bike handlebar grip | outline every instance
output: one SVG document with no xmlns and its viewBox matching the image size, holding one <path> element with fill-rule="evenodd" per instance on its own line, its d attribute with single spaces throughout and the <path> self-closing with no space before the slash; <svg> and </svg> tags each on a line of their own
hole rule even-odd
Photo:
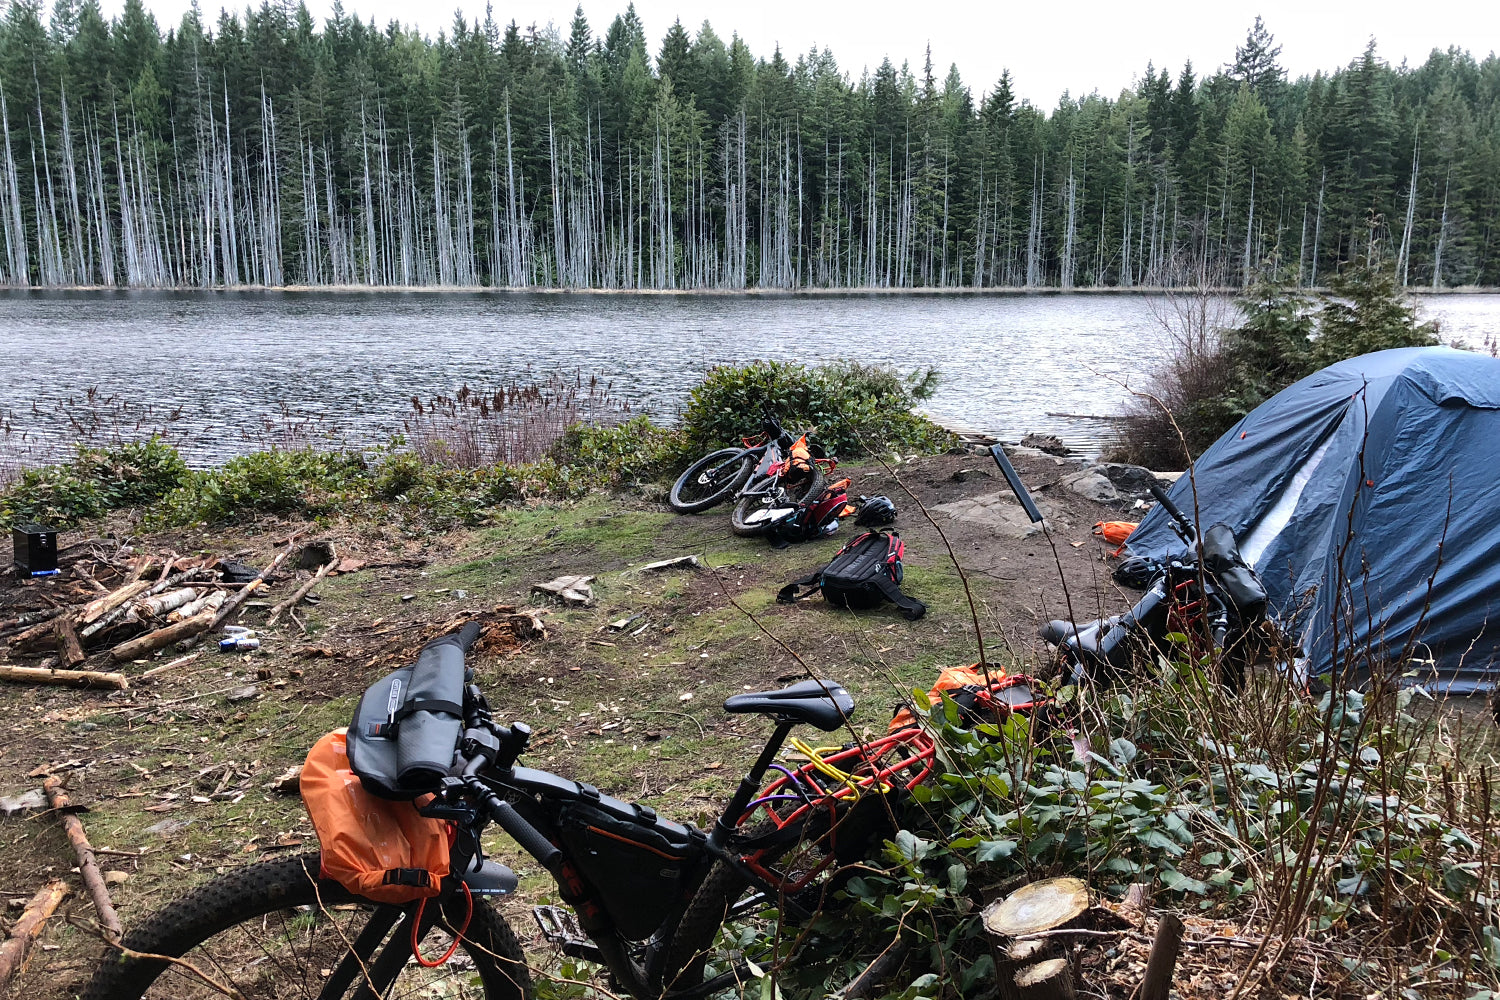
<svg viewBox="0 0 1500 1000">
<path fill-rule="evenodd" d="M 480 636 L 481 628 L 479 622 L 470 622 L 462 627 L 456 634 L 457 643 L 466 655 Z"/>
<path fill-rule="evenodd" d="M 549 871 L 554 871 L 561 858 L 561 851 L 534 827 L 508 802 L 493 795 L 488 805 L 491 816 L 505 832 Z"/>
<path fill-rule="evenodd" d="M 1157 483 L 1153 481 L 1148 487 L 1150 493 L 1176 521 L 1187 527 L 1191 527 L 1191 522 L 1175 504 L 1170 498 L 1165 490 Z"/>
</svg>

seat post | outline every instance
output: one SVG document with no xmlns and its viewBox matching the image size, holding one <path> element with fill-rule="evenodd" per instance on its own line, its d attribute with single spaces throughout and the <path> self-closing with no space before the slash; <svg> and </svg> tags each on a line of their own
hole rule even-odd
<svg viewBox="0 0 1500 1000">
<path fill-rule="evenodd" d="M 775 730 L 748 774 L 744 777 L 729 803 L 717 821 L 709 837 L 709 845 L 721 849 L 736 829 L 738 820 L 759 788 L 763 778 L 795 724 L 793 720 L 779 719 Z"/>
</svg>

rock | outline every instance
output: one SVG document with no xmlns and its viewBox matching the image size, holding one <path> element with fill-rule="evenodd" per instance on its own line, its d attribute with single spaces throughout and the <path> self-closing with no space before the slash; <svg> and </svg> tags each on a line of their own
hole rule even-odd
<svg viewBox="0 0 1500 1000">
<path fill-rule="evenodd" d="M 119 870 L 110 870 L 103 873 L 103 877 L 105 884 L 110 886 L 122 884 L 130 879 L 130 873 Z"/>
<path fill-rule="evenodd" d="M 1060 480 L 1060 484 L 1080 496 L 1099 503 L 1109 503 L 1121 499 L 1120 494 L 1111 480 L 1100 471 L 1100 467 L 1096 466 L 1065 476 Z"/>
<path fill-rule="evenodd" d="M 561 600 L 566 604 L 583 607 L 591 604 L 593 600 L 592 590 L 590 584 L 594 576 L 562 576 L 547 582 L 533 585 L 532 590 Z"/>
<path fill-rule="evenodd" d="M 187 819 L 168 818 L 146 828 L 144 832 L 166 837 L 174 835 L 184 830 L 192 824 L 193 820 Z"/>
<path fill-rule="evenodd" d="M 1054 456 L 1067 456 L 1071 451 L 1056 435 L 1029 433 L 1021 439 L 1020 444 L 1026 447 L 1033 448 Z"/>
<path fill-rule="evenodd" d="M 1157 484 L 1157 478 L 1153 472 L 1141 466 L 1117 463 L 1106 463 L 1093 467 L 1093 471 L 1098 471 L 1108 478 L 1119 492 L 1134 497 L 1150 497 L 1150 486 Z"/>
<path fill-rule="evenodd" d="M 1043 527 L 1031 521 L 1010 491 L 1002 491 L 970 498 L 966 498 L 934 506 L 931 510 L 943 513 L 954 519 L 984 525 L 1001 537 L 1020 539 L 1040 533 Z M 1045 519 L 1049 517 L 1049 507 L 1043 503 L 1038 505 Z"/>
<path fill-rule="evenodd" d="M 47 802 L 41 789 L 35 788 L 17 796 L 0 796 L 0 811 L 8 816 L 18 812 L 23 812 L 41 810 L 47 808 Z"/>
<path fill-rule="evenodd" d="M 259 688 L 255 685 L 246 685 L 234 689 L 228 692 L 226 699 L 229 703 L 234 703 L 252 700 L 260 695 Z"/>
<path fill-rule="evenodd" d="M 980 479 L 992 479 L 991 474 L 984 470 L 980 469 L 962 469 L 955 471 L 950 478 L 953 482 L 964 483 Z"/>
</svg>

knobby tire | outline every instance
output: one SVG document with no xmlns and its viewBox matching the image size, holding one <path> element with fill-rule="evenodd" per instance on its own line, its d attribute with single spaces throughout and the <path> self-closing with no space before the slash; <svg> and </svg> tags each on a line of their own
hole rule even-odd
<svg viewBox="0 0 1500 1000">
<path fill-rule="evenodd" d="M 710 469 L 742 453 L 742 449 L 728 448 L 710 453 L 697 461 L 681 474 L 673 485 L 668 498 L 668 506 L 677 513 L 687 514 L 705 511 L 733 497 L 744 485 L 751 475 L 754 465 L 753 458 L 747 455 L 740 461 L 731 478 L 727 470 L 718 490 L 709 495 L 695 499 L 684 498 L 684 494 L 690 494 L 690 487 L 697 485 L 696 479 Z"/>
<path fill-rule="evenodd" d="M 240 989 L 249 998 L 302 996 L 289 990 L 303 989 L 307 996 L 316 996 L 321 983 L 294 982 L 283 976 L 260 991 L 235 976 L 243 970 L 225 968 L 217 957 L 192 951 L 240 927 L 249 936 L 259 927 L 273 944 L 285 944 L 291 923 L 273 924 L 271 917 L 281 913 L 315 926 L 319 912 L 332 917 L 336 909 L 356 905 L 373 906 L 330 880 L 319 879 L 319 854 L 313 853 L 249 865 L 212 880 L 163 907 L 125 935 L 122 945 L 136 952 L 184 958 L 221 981 Z M 523 951 L 505 920 L 482 898 L 473 899 L 473 914 L 459 947 L 469 962 L 454 964 L 448 974 L 477 975 L 479 983 L 457 995 L 495 1000 L 528 1000 L 531 983 Z M 141 1000 L 155 984 L 158 997 L 209 996 L 218 995 L 184 968 L 160 961 L 127 958 L 111 948 L 82 995 L 83 1000 Z M 451 895 L 444 905 L 444 923 L 450 928 L 461 925 L 466 907 L 462 893 Z M 335 966 L 343 954 L 312 956 L 310 948 L 306 959 Z M 396 925 L 394 935 L 409 938 L 410 925 L 405 920 Z M 435 958 L 436 943 L 429 934 L 423 953 Z M 366 984 L 360 976 L 344 995 L 353 996 Z M 326 966 L 310 970 L 315 979 L 329 974 Z M 362 923 L 343 931 L 353 941 Z M 408 996 L 398 979 L 393 996 Z M 270 950 L 263 945 L 265 957 L 278 970 Z M 280 940 L 266 929 L 283 926 Z M 402 974 L 413 971 L 417 963 L 408 961 Z M 265 980 L 266 967 L 253 973 Z M 248 970 L 258 962 L 243 963 Z"/>
<path fill-rule="evenodd" d="M 764 534 L 769 525 L 764 521 L 752 523 L 746 522 L 749 515 L 761 506 L 764 494 L 753 494 L 742 497 L 737 503 L 731 515 L 731 529 L 737 535 L 744 537 L 754 537 Z M 825 476 L 821 466 L 815 464 L 802 490 L 788 490 L 787 500 L 792 504 L 813 501 L 823 492 L 825 485 Z"/>
</svg>

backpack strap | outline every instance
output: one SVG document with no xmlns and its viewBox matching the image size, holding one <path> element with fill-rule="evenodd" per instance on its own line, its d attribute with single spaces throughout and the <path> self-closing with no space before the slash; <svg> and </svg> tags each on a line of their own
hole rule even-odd
<svg viewBox="0 0 1500 1000">
<path fill-rule="evenodd" d="M 926 613 L 926 604 L 902 592 L 898 585 L 883 576 L 871 581 L 882 593 L 887 599 L 900 608 L 905 618 L 912 621 L 920 619 Z"/>
<path fill-rule="evenodd" d="M 790 583 L 779 590 L 776 599 L 778 603 L 793 603 L 798 600 L 807 598 L 821 590 L 823 569 L 819 569 L 811 574 Z M 808 588 L 804 593 L 797 594 L 798 588 Z"/>
</svg>

